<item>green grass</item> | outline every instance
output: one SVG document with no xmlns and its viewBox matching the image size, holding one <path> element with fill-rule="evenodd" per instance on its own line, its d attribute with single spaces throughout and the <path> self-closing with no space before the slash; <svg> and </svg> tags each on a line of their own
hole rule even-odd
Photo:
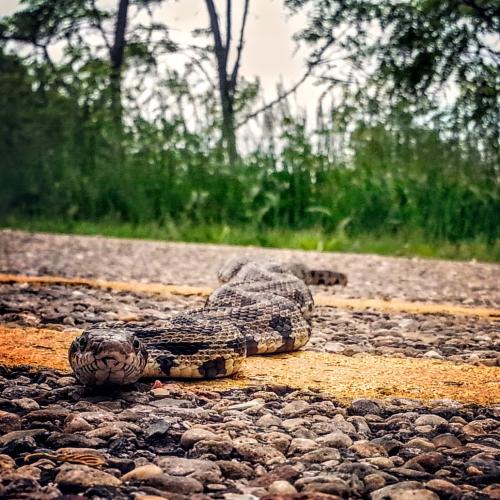
<svg viewBox="0 0 500 500">
<path fill-rule="evenodd" d="M 474 240 L 453 244 L 449 242 L 427 241 L 419 234 L 376 235 L 368 234 L 352 237 L 342 232 L 328 233 L 320 229 L 300 230 L 260 228 L 249 226 L 239 226 L 192 224 L 177 225 L 173 223 L 160 224 L 156 223 L 147 223 L 138 225 L 110 220 L 100 222 L 66 221 L 43 219 L 10 218 L 0 223 L 0 227 L 43 232 L 88 235 L 98 235 L 122 238 L 129 238 L 237 245 L 252 245 L 265 247 L 362 253 L 373 253 L 383 255 L 434 258 L 458 260 L 474 260 L 488 262 L 500 262 L 500 242 L 496 241 L 493 245 L 487 245 L 485 242 Z"/>
</svg>

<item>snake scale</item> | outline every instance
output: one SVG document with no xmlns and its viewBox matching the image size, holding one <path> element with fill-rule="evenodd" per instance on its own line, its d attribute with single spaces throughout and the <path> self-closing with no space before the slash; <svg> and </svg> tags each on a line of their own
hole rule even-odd
<svg viewBox="0 0 500 500">
<path fill-rule="evenodd" d="M 247 355 L 290 352 L 304 346 L 311 336 L 311 317 L 314 303 L 308 284 L 345 285 L 347 280 L 344 274 L 331 271 L 314 271 L 299 263 L 258 262 L 243 258 L 230 261 L 219 270 L 219 279 L 222 285 L 209 296 L 203 308 L 180 313 L 152 325 L 145 323 L 100 323 L 86 330 L 72 342 L 69 351 L 70 364 L 79 382 L 87 385 L 130 384 L 142 377 L 199 378 L 209 379 L 228 376 L 237 373 Z"/>
</svg>

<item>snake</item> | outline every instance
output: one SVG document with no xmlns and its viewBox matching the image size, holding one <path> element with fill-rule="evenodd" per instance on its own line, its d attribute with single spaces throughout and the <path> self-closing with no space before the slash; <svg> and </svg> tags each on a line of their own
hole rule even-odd
<svg viewBox="0 0 500 500">
<path fill-rule="evenodd" d="M 311 324 L 314 302 L 309 285 L 346 285 L 347 279 L 345 274 L 329 270 L 313 270 L 299 262 L 262 262 L 244 257 L 230 259 L 219 270 L 218 277 L 221 284 L 209 295 L 203 307 L 174 314 L 166 319 L 149 322 L 101 322 L 88 328 L 72 341 L 68 354 L 69 362 L 77 380 L 82 384 L 91 386 L 132 384 L 142 378 L 211 379 L 230 376 L 240 371 L 246 358 L 251 355 L 284 353 L 298 350 L 306 344 L 311 336 Z"/>
</svg>

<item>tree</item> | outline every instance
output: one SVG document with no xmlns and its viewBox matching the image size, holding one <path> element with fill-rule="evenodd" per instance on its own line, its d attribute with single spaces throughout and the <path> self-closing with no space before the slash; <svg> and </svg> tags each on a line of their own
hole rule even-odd
<svg viewBox="0 0 500 500">
<path fill-rule="evenodd" d="M 472 131 L 491 145 L 498 144 L 499 128 L 499 100 L 500 80 L 498 68 L 500 57 L 498 46 L 500 27 L 500 8 L 497 0 L 409 0 L 398 2 L 387 0 L 286 0 L 287 5 L 294 10 L 310 7 L 308 27 L 300 34 L 300 38 L 314 45 L 347 27 L 349 31 L 341 46 L 349 52 L 349 59 L 354 67 L 373 68 L 364 90 L 370 85 L 376 88 L 379 100 L 385 97 L 388 101 L 396 104 L 404 100 L 418 107 L 431 101 L 442 110 L 449 101 L 453 101 L 450 115 L 457 131 Z M 326 80 L 333 75 L 326 73 Z M 456 99 L 449 99 L 456 92 Z"/>
<path fill-rule="evenodd" d="M 244 0 L 244 4 L 236 51 L 236 55 L 233 67 L 229 69 L 229 58 L 232 41 L 232 0 L 226 0 L 225 25 L 225 37 L 223 41 L 218 13 L 213 0 L 205 0 L 210 22 L 210 28 L 214 43 L 214 51 L 217 69 L 218 85 L 222 115 L 222 135 L 229 161 L 233 164 L 238 157 L 236 141 L 235 124 L 235 95 L 237 86 L 246 25 L 249 9 L 250 0 Z"/>
</svg>

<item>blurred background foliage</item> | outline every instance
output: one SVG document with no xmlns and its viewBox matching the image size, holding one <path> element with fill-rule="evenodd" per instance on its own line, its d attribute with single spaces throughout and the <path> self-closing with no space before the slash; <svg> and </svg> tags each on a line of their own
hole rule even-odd
<svg viewBox="0 0 500 500">
<path fill-rule="evenodd" d="M 389 2 L 298 0 L 284 2 L 290 12 L 307 9 L 309 25 L 296 39 L 312 48 L 304 77 L 315 78 L 325 88 L 313 121 L 293 104 L 293 89 L 280 89 L 275 103 L 262 103 L 259 82 L 245 81 L 233 68 L 221 73 L 222 60 L 217 58 L 216 24 L 200 34 L 200 46 L 182 47 L 170 40 L 168 27 L 155 21 L 154 10 L 161 2 L 119 0 L 115 11 L 100 9 L 91 0 L 25 0 L 17 13 L 0 20 L 0 223 L 5 226 L 104 233 L 113 235 L 363 251 L 499 260 L 500 212 L 498 146 L 499 105 L 498 41 L 499 9 L 496 2 L 466 0 Z M 182 69 L 170 67 L 162 56 L 182 53 L 187 59 Z M 350 70 L 340 75 L 330 63 L 332 50 Z M 245 18 L 233 38 L 237 41 L 244 30 Z M 59 57 L 50 57 L 53 44 L 59 47 Z M 126 22 L 120 39 L 120 17 Z M 229 1 L 223 15 L 232 15 Z M 233 42 L 236 56 L 243 49 Z M 454 100 L 445 100 L 451 88 Z"/>
</svg>

